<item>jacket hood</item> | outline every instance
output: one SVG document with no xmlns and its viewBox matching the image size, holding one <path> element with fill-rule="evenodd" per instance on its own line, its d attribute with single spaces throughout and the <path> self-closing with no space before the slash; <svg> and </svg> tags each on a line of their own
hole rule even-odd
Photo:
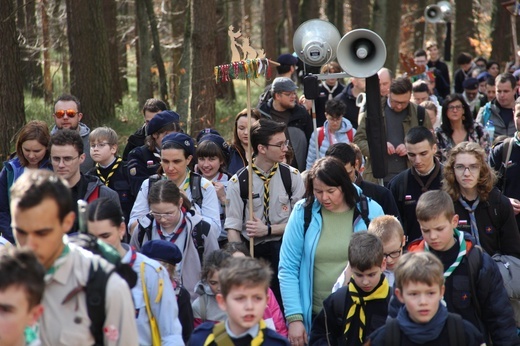
<svg viewBox="0 0 520 346">
<path fill-rule="evenodd" d="M 215 296 L 215 295 L 207 283 L 201 280 L 202 281 L 197 282 L 194 291 L 199 295 L 205 294 L 211 296 Z"/>
<path fill-rule="evenodd" d="M 349 131 L 353 128 L 352 123 L 347 119 L 343 117 L 342 120 L 340 129 L 335 132 L 341 133 L 345 133 Z M 329 122 L 327 119 L 324 124 L 325 132 L 326 134 L 329 130 Z"/>
<path fill-rule="evenodd" d="M 80 122 L 78 126 L 80 135 L 82 138 L 89 135 L 90 134 L 90 130 L 88 126 L 81 122 Z M 54 125 L 51 130 L 50 134 L 52 135 L 56 133 L 59 130 L 56 125 Z"/>
</svg>

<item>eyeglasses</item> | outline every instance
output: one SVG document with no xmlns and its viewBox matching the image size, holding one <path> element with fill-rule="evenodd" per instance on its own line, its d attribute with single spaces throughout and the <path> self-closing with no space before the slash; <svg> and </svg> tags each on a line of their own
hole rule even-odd
<svg viewBox="0 0 520 346">
<path fill-rule="evenodd" d="M 288 97 L 297 96 L 297 93 L 293 91 L 294 92 L 282 92 L 280 93 Z"/>
<path fill-rule="evenodd" d="M 332 117 L 334 116 L 327 115 L 326 118 L 329 122 L 335 122 L 333 123 L 341 122 L 343 118 L 341 115 L 337 117 Z"/>
<path fill-rule="evenodd" d="M 401 106 L 404 107 L 408 105 L 409 103 L 409 101 L 397 101 L 393 99 L 391 98 L 393 97 L 389 97 L 390 103 L 397 106 Z"/>
<path fill-rule="evenodd" d="M 95 149 L 97 148 L 101 149 L 110 144 L 107 142 L 102 142 L 104 143 L 91 144 L 90 147 L 91 149 Z"/>
<path fill-rule="evenodd" d="M 283 149 L 288 148 L 289 146 L 289 142 L 290 144 L 289 140 L 286 140 L 286 141 L 279 144 L 265 144 L 265 146 L 272 146 L 277 147 Z"/>
<path fill-rule="evenodd" d="M 167 213 L 158 213 L 151 211 L 150 210 L 150 214 L 157 220 L 159 219 L 172 220 L 176 214 L 176 212 L 175 211 Z"/>
<path fill-rule="evenodd" d="M 68 118 L 74 118 L 77 114 L 78 112 L 72 109 L 67 109 L 69 110 L 59 110 L 55 111 L 54 115 L 59 119 L 63 118 L 66 114 Z"/>
<path fill-rule="evenodd" d="M 454 111 L 458 111 L 463 109 L 463 106 L 461 105 L 451 105 L 447 107 L 449 109 L 447 110 Z"/>
<path fill-rule="evenodd" d="M 67 165 L 71 164 L 73 160 L 77 159 L 80 156 L 73 157 L 69 156 L 63 157 L 53 156 L 52 155 L 51 160 L 54 164 L 60 164 L 60 163 L 62 160 L 64 164 Z"/>
<path fill-rule="evenodd" d="M 397 259 L 401 254 L 403 246 L 401 245 L 400 249 L 387 254 L 385 253 L 384 252 L 384 257 L 387 258 L 389 257 L 393 259 Z"/>
<path fill-rule="evenodd" d="M 470 170 L 468 171 L 473 175 L 479 172 L 480 170 L 480 165 L 476 164 L 472 164 L 468 166 L 465 166 L 461 164 L 457 164 L 452 168 L 459 174 L 464 174 L 466 170 Z"/>
</svg>

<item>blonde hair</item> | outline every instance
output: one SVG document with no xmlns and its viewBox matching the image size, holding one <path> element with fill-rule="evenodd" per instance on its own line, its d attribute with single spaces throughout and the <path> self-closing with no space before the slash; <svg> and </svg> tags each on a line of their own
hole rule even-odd
<svg viewBox="0 0 520 346">
<path fill-rule="evenodd" d="M 395 216 L 391 215 L 384 215 L 374 218 L 370 223 L 368 229 L 368 233 L 374 234 L 379 237 L 384 244 L 388 242 L 396 237 L 401 241 L 402 241 L 404 234 L 401 224 Z"/>
<path fill-rule="evenodd" d="M 443 265 L 439 259 L 434 255 L 428 252 L 411 252 L 403 255 L 399 260 L 394 271 L 395 281 L 395 287 L 402 290 L 405 285 L 411 282 L 418 283 L 423 283 L 429 286 L 438 285 L 440 288 L 444 283 L 444 270 Z"/>
<path fill-rule="evenodd" d="M 99 127 L 95 129 L 89 134 L 89 141 L 92 145 L 92 143 L 100 142 L 104 140 L 106 140 L 109 145 L 117 145 L 118 143 L 118 136 L 116 132 L 112 128 L 108 127 Z"/>
</svg>

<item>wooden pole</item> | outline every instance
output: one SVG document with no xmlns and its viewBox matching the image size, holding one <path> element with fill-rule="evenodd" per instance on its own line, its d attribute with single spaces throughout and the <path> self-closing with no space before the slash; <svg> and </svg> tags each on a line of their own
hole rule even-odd
<svg viewBox="0 0 520 346">
<path fill-rule="evenodd" d="M 251 92 L 250 79 L 246 77 L 247 102 L 247 109 L 248 143 L 247 151 L 248 167 L 248 196 L 249 220 L 253 220 L 254 213 L 253 206 L 253 188 L 252 163 L 252 158 L 251 135 Z M 254 257 L 254 238 L 250 236 L 249 243 L 251 257 L 255 258 Z"/>
</svg>

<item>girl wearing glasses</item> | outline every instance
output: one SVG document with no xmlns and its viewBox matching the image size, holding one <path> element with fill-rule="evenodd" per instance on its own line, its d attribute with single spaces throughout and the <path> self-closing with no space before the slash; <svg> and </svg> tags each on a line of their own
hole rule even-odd
<svg viewBox="0 0 520 346">
<path fill-rule="evenodd" d="M 52 170 L 52 165 L 50 164 L 48 146 L 50 139 L 49 129 L 44 121 L 30 121 L 19 132 L 16 142 L 16 152 L 12 154 L 9 161 L 4 162 L 2 171 L 0 173 L 0 231 L 5 238 L 14 243 L 11 227 L 11 219 L 9 207 L 9 189 L 17 178 L 21 176 L 26 168 L 35 169 L 42 168 Z"/>
<path fill-rule="evenodd" d="M 193 209 L 188 199 L 172 180 L 161 180 L 154 183 L 151 187 L 148 194 L 148 202 L 150 211 L 145 218 L 139 219 L 139 226 L 133 233 L 129 244 L 139 250 L 147 241 L 158 239 L 169 241 L 177 245 L 182 253 L 182 261 L 176 266 L 178 277 L 180 277 L 183 285 L 190 293 L 193 301 L 197 296 L 194 289 L 201 276 L 201 265 L 203 258 L 213 251 L 218 249 L 217 233 L 212 231 L 210 225 Z"/>
<path fill-rule="evenodd" d="M 474 121 L 472 113 L 468 104 L 460 94 L 452 94 L 447 96 L 442 106 L 442 114 L 441 125 L 434 130 L 437 138 L 437 144 L 439 151 L 438 155 L 441 162 L 445 162 L 447 157 L 447 153 L 456 145 L 464 141 L 474 142 L 479 144 L 484 150 L 487 156 L 490 151 L 490 139 L 486 128 L 479 123 Z"/>
<path fill-rule="evenodd" d="M 453 148 L 444 167 L 443 189 L 452 197 L 456 213 L 459 217 L 458 228 L 473 235 L 477 245 L 481 245 L 484 250 L 491 256 L 498 253 L 520 257 L 520 236 L 510 201 L 495 186 L 496 178 L 495 174 L 486 161 L 486 153 L 477 143 L 463 142 Z"/>
</svg>

